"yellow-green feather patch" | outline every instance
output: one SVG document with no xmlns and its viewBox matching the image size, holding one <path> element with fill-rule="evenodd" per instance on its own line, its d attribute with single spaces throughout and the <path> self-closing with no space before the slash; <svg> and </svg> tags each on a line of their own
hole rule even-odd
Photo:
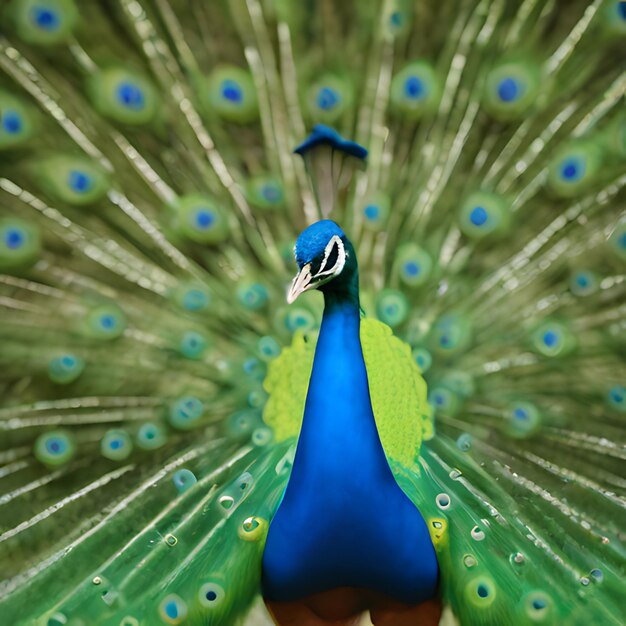
<svg viewBox="0 0 626 626">
<path fill-rule="evenodd" d="M 426 385 L 412 356 L 410 347 L 395 336 L 387 325 L 372 319 L 361 319 L 360 336 L 368 377 L 371 401 L 380 438 L 387 457 L 407 467 L 412 467 L 416 462 L 422 440 L 431 438 L 434 433 L 432 412 L 426 400 Z M 280 356 L 271 363 L 263 386 L 270 396 L 264 411 L 264 420 L 273 429 L 276 440 L 281 441 L 298 435 L 303 417 L 306 396 L 314 358 L 315 345 L 313 341 L 306 341 L 303 333 L 295 333 L 291 346 L 284 349 Z"/>
<path fill-rule="evenodd" d="M 426 385 L 412 356 L 410 346 L 393 335 L 391 328 L 381 322 L 371 319 L 363 319 L 361 323 L 361 343 L 367 370 L 371 401 L 379 434 L 387 457 L 407 467 L 411 467 L 416 463 L 423 437 L 432 432 L 432 416 L 429 411 L 426 399 Z"/>
<path fill-rule="evenodd" d="M 270 363 L 264 386 L 269 395 L 264 411 L 263 418 L 267 425 L 273 429 L 275 438 L 279 442 L 299 434 L 303 416 L 306 396 L 314 358 L 315 346 L 314 342 L 307 342 L 303 333 L 296 332 L 290 347 L 284 348 L 279 357 Z"/>
</svg>

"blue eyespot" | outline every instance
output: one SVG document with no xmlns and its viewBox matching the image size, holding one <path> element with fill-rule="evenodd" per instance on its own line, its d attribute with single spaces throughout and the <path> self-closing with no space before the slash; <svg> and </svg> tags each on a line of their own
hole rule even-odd
<svg viewBox="0 0 626 626">
<path fill-rule="evenodd" d="M 422 60 L 418 60 L 410 63 L 395 74 L 390 85 L 390 100 L 393 110 L 404 116 L 417 120 L 426 114 L 435 113 L 441 92 L 441 81 L 430 63 Z"/>
<path fill-rule="evenodd" d="M 543 336 L 543 340 L 544 344 L 548 347 L 553 347 L 557 344 L 558 340 L 558 334 L 555 332 L 550 330 L 545 332 Z"/>
<path fill-rule="evenodd" d="M 412 353 L 414 360 L 418 367 L 420 371 L 420 373 L 424 374 L 431 367 L 432 363 L 432 357 L 429 351 L 424 348 L 418 347 L 413 350 Z"/>
<path fill-rule="evenodd" d="M 529 419 L 529 415 L 528 412 L 523 408 L 519 407 L 514 409 L 513 414 L 514 419 L 523 421 L 527 421 Z"/>
<path fill-rule="evenodd" d="M 408 315 L 410 308 L 408 300 L 404 293 L 400 291 L 392 289 L 384 289 L 377 295 L 376 302 L 376 312 L 377 316 L 380 320 L 393 328 L 404 322 Z"/>
<path fill-rule="evenodd" d="M 110 330 L 114 328 L 116 324 L 115 316 L 109 314 L 101 315 L 100 322 L 100 326 L 106 330 Z"/>
<path fill-rule="evenodd" d="M 426 93 L 426 89 L 424 83 L 419 77 L 415 76 L 410 76 L 405 80 L 404 87 L 405 94 L 408 98 L 418 100 L 425 97 Z"/>
<path fill-rule="evenodd" d="M 2 126 L 3 130 L 9 134 L 16 134 L 20 132 L 22 128 L 22 120 L 20 116 L 17 112 L 10 110 L 6 110 L 2 115 Z"/>
<path fill-rule="evenodd" d="M 76 380 L 81 374 L 85 367 L 85 363 L 82 359 L 70 354 L 64 354 L 51 359 L 48 364 L 48 374 L 51 381 L 57 384 L 68 384 Z"/>
<path fill-rule="evenodd" d="M 576 346 L 576 338 L 562 322 L 552 320 L 542 324 L 533 332 L 532 339 L 535 350 L 547 357 L 563 357 L 570 353 Z"/>
<path fill-rule="evenodd" d="M 265 184 L 261 190 L 261 194 L 265 200 L 273 203 L 282 201 L 282 190 L 278 186 L 271 184 Z"/>
<path fill-rule="evenodd" d="M 258 116 L 258 101 L 255 86 L 250 72 L 239 67 L 228 65 L 216 69 L 207 77 L 206 86 L 201 92 L 206 109 L 215 112 L 221 118 L 226 121 L 245 124 L 254 121 Z"/>
<path fill-rule="evenodd" d="M 220 605 L 225 596 L 225 592 L 222 586 L 213 582 L 203 584 L 198 593 L 198 598 L 200 603 L 204 608 L 213 609 Z"/>
<path fill-rule="evenodd" d="M 472 445 L 472 436 L 467 433 L 462 433 L 458 438 L 456 442 L 457 447 L 462 451 L 466 452 L 470 450 Z"/>
<path fill-rule="evenodd" d="M 206 293 L 196 289 L 191 289 L 184 295 L 182 304 L 184 308 L 190 311 L 196 311 L 201 310 L 207 307 L 209 303 L 209 299 Z"/>
<path fill-rule="evenodd" d="M 621 412 L 626 412 L 626 387 L 619 385 L 615 385 L 608 393 L 608 401 L 611 406 Z"/>
<path fill-rule="evenodd" d="M 62 439 L 51 439 L 46 442 L 45 446 L 47 451 L 51 454 L 62 454 L 67 448 L 67 442 Z"/>
<path fill-rule="evenodd" d="M 179 348 L 182 355 L 187 358 L 192 359 L 199 359 L 208 347 L 208 342 L 206 336 L 196 331 L 186 331 L 182 336 Z"/>
<path fill-rule="evenodd" d="M 24 242 L 24 235 L 20 230 L 14 229 L 8 229 L 5 232 L 5 236 L 4 238 L 6 246 L 11 249 L 16 249 L 20 247 Z"/>
<path fill-rule="evenodd" d="M 621 1 L 617 2 L 617 9 L 618 13 L 621 18 L 621 19 L 626 21 L 626 1 Z"/>
<path fill-rule="evenodd" d="M 478 206 L 473 208 L 470 214 L 470 220 L 473 224 L 477 226 L 481 226 L 486 223 L 488 218 L 488 214 L 486 210 L 482 206 Z"/>
<path fill-rule="evenodd" d="M 399 11 L 395 11 L 391 13 L 390 18 L 390 22 L 392 26 L 397 27 L 401 26 L 403 21 L 403 17 L 401 12 Z"/>
<path fill-rule="evenodd" d="M 577 158 L 570 158 L 563 161 L 561 165 L 561 178 L 567 182 L 575 182 L 581 179 L 585 172 L 585 164 L 584 160 Z"/>
<path fill-rule="evenodd" d="M 372 204 L 368 205 L 364 208 L 364 214 L 367 219 L 372 220 L 376 220 L 378 217 L 380 213 L 380 208 L 375 205 L 370 205 Z"/>
<path fill-rule="evenodd" d="M 187 606 L 183 600 L 177 594 L 170 594 L 163 599 L 159 606 L 159 609 L 162 619 L 169 624 L 179 624 L 183 622 L 187 616 L 188 611 Z"/>
<path fill-rule="evenodd" d="M 269 294 L 265 286 L 259 283 L 243 284 L 237 291 L 238 298 L 240 302 L 246 309 L 254 311 L 258 310 L 264 307 L 268 300 Z"/>
<path fill-rule="evenodd" d="M 257 343 L 257 351 L 261 359 L 268 361 L 272 360 L 280 355 L 281 351 L 281 344 L 273 337 L 268 335 L 260 338 Z"/>
<path fill-rule="evenodd" d="M 438 411 L 442 411 L 446 414 L 451 416 L 457 413 L 461 405 L 461 402 L 458 396 L 451 390 L 440 385 L 433 387 L 428 395 L 428 402 L 433 408 L 436 415 Z"/>
<path fill-rule="evenodd" d="M 376 232 L 380 231 L 384 226 L 387 220 L 390 210 L 390 198 L 383 192 L 377 192 L 367 196 L 362 205 L 362 214 L 364 218 L 363 224 L 366 229 Z"/>
<path fill-rule="evenodd" d="M 316 327 L 316 319 L 312 312 L 305 308 L 293 307 L 288 309 L 285 315 L 284 324 L 287 329 L 292 333 L 298 330 L 306 332 Z"/>
<path fill-rule="evenodd" d="M 542 421 L 542 417 L 537 407 L 533 404 L 529 402 L 518 402 L 509 406 L 505 418 L 504 428 L 509 435 L 516 438 L 526 438 L 531 436 L 537 432 L 541 427 Z"/>
<path fill-rule="evenodd" d="M 425 250 L 413 243 L 407 243 L 398 247 L 396 251 L 396 256 L 394 260 L 394 273 L 397 273 L 399 278 L 403 284 L 411 288 L 417 288 L 424 284 L 430 277 L 432 266 L 432 260 L 429 254 Z"/>
<path fill-rule="evenodd" d="M 243 100 L 243 91 L 237 82 L 231 79 L 227 79 L 222 81 L 221 88 L 222 94 L 225 99 L 231 102 L 236 103 L 241 103 Z"/>
<path fill-rule="evenodd" d="M 154 423 L 148 422 L 141 425 L 136 436 L 136 442 L 139 447 L 144 450 L 153 450 L 158 448 L 165 444 L 167 440 L 167 436 L 162 427 Z"/>
<path fill-rule="evenodd" d="M 498 83 L 497 91 L 499 98 L 504 102 L 511 102 L 517 99 L 520 93 L 520 85 L 516 80 L 510 77 L 506 77 Z"/>
<path fill-rule="evenodd" d="M 238 439 L 243 438 L 249 438 L 256 428 L 263 426 L 261 419 L 260 412 L 254 409 L 245 409 L 234 413 L 227 419 L 227 431 L 229 435 Z"/>
<path fill-rule="evenodd" d="M 64 431 L 52 431 L 40 435 L 35 442 L 34 453 L 36 458 L 43 463 L 49 466 L 58 466 L 63 464 L 70 460 L 73 456 L 75 451 L 75 446 L 72 440 Z"/>
<path fill-rule="evenodd" d="M 266 362 L 254 357 L 252 357 L 245 360 L 242 367 L 244 373 L 251 379 L 262 384 L 267 372 L 267 367 Z"/>
<path fill-rule="evenodd" d="M 73 170 L 69 172 L 68 179 L 68 184 L 71 189 L 79 193 L 87 193 L 93 186 L 93 178 L 86 173 L 79 170 Z"/>
<path fill-rule="evenodd" d="M 197 194 L 180 196 L 176 209 L 178 216 L 176 224 L 177 231 L 187 239 L 193 242 L 202 244 L 217 245 L 221 243 L 227 238 L 229 229 L 227 220 L 224 213 L 218 204 L 210 196 Z"/>
<path fill-rule="evenodd" d="M 327 111 L 332 109 L 339 103 L 341 98 L 337 91 L 329 87 L 322 87 L 319 91 L 317 97 L 317 103 L 320 108 Z"/>
<path fill-rule="evenodd" d="M 247 198 L 251 204 L 255 207 L 265 211 L 274 211 L 284 206 L 285 195 L 282 181 L 270 174 L 259 174 L 249 179 L 246 184 L 246 192 Z"/>
<path fill-rule="evenodd" d="M 421 273 L 421 268 L 419 264 L 413 261 L 409 261 L 404 264 L 404 271 L 408 276 L 413 277 L 417 276 Z"/>
<path fill-rule="evenodd" d="M 485 608 L 491 606 L 495 600 L 497 593 L 495 584 L 492 578 L 481 576 L 470 581 L 466 588 L 466 597 L 470 604 L 476 607 Z M 472 538 L 477 541 L 482 541 L 485 537 L 485 533 L 477 525 L 472 531 Z M 466 567 L 474 567 L 476 560 L 470 555 L 465 555 L 464 560 Z"/>
<path fill-rule="evenodd" d="M 484 191 L 478 191 L 470 194 L 462 204 L 459 217 L 459 225 L 462 232 L 470 238 L 479 240 L 492 235 L 496 236 L 504 233 L 508 230 L 510 223 L 510 203 L 508 199 L 500 195 Z"/>
<path fill-rule="evenodd" d="M 557 151 L 548 166 L 547 184 L 556 195 L 562 197 L 574 197 L 592 184 L 600 170 L 603 160 L 603 149 L 602 142 L 596 137 L 574 140 Z"/>
<path fill-rule="evenodd" d="M 86 321 L 86 330 L 90 335 L 103 340 L 111 340 L 120 337 L 124 332 L 126 328 L 126 319 L 123 313 L 114 305 L 107 305 L 97 307 L 88 313 Z"/>
<path fill-rule="evenodd" d="M 204 209 L 200 209 L 196 214 L 195 219 L 196 224 L 199 228 L 203 229 L 207 229 L 211 227 L 215 220 L 215 219 L 212 213 Z"/>
<path fill-rule="evenodd" d="M 594 272 L 587 270 L 580 270 L 575 272 L 571 275 L 569 283 L 570 289 L 575 296 L 587 296 L 596 292 L 599 287 L 599 281 L 598 277 Z"/>
<path fill-rule="evenodd" d="M 454 313 L 450 313 L 443 316 L 437 321 L 432 330 L 431 339 L 431 346 L 433 350 L 440 354 L 452 354 L 463 350 L 470 344 L 472 331 L 471 324 L 468 318 L 462 315 Z"/>
<path fill-rule="evenodd" d="M 199 423 L 204 413 L 204 405 L 202 401 L 192 396 L 185 396 L 178 399 L 170 408 L 169 419 L 171 425 L 178 429 L 185 430 L 193 428 Z"/>
<path fill-rule="evenodd" d="M 542 592 L 531 592 L 526 598 L 525 602 L 526 606 L 526 611 L 533 621 L 539 621 L 544 622 L 550 611 L 553 603 L 551 597 Z"/>
<path fill-rule="evenodd" d="M 174 475 L 172 479 L 174 484 L 176 488 L 179 493 L 184 493 L 192 487 L 197 483 L 197 479 L 193 472 L 187 469 L 182 469 L 177 471 Z"/>
<path fill-rule="evenodd" d="M 145 97 L 143 91 L 137 85 L 130 82 L 122 82 L 117 88 L 117 97 L 121 104 L 132 110 L 139 110 L 143 109 L 145 102 Z"/>
<path fill-rule="evenodd" d="M 54 11 L 46 7 L 38 6 L 34 6 L 31 11 L 31 16 L 35 25 L 44 30 L 49 31 L 54 31 L 58 29 L 60 25 L 59 15 Z"/>
<path fill-rule="evenodd" d="M 127 432 L 123 430 L 117 430 L 113 429 L 106 432 L 100 443 L 100 448 L 102 456 L 114 461 L 121 461 L 126 459 L 132 453 L 132 442 Z"/>
</svg>

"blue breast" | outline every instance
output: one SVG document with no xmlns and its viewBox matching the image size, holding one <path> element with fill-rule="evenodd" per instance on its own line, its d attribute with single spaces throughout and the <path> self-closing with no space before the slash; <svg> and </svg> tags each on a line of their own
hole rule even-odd
<svg viewBox="0 0 626 626">
<path fill-rule="evenodd" d="M 266 598 L 275 601 L 290 601 L 333 588 L 345 586 L 373 589 L 404 602 L 416 604 L 435 595 L 438 578 L 438 565 L 427 527 L 419 512 L 397 484 L 387 462 L 376 428 L 369 395 L 368 381 L 359 338 L 359 305 L 340 303 L 326 308 L 319 338 L 306 402 L 304 418 L 292 472 L 283 500 L 270 526 L 263 559 L 263 590 Z"/>
</svg>

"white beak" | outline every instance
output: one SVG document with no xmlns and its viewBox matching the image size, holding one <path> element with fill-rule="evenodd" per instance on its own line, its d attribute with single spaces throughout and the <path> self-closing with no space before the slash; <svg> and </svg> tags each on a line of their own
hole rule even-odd
<svg viewBox="0 0 626 626">
<path fill-rule="evenodd" d="M 292 304 L 300 294 L 313 286 L 311 283 L 312 279 L 311 268 L 311 264 L 305 264 L 293 280 L 287 295 L 287 300 L 288 304 Z"/>
</svg>

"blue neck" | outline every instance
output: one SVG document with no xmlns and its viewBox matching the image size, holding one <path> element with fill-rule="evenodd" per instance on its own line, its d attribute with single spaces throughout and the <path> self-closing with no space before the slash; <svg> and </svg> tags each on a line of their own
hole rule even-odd
<svg viewBox="0 0 626 626">
<path fill-rule="evenodd" d="M 358 294 L 358 280 L 356 272 L 347 289 L 325 292 L 325 308 L 307 396 L 303 421 L 291 478 L 296 484 L 309 479 L 340 480 L 351 468 L 360 467 L 364 475 L 381 471 L 391 474 L 376 427 L 370 398 L 367 374 L 360 341 L 360 310 Z"/>
<path fill-rule="evenodd" d="M 417 604 L 435 594 L 438 577 L 437 561 L 425 522 L 419 512 L 398 485 L 387 462 L 377 430 L 371 404 L 367 374 L 360 341 L 360 314 L 357 277 L 356 272 L 343 278 L 343 284 L 332 281 L 324 292 L 326 304 L 305 406 L 304 417 L 291 474 L 283 499 L 271 523 L 263 556 L 263 588 L 267 598 L 283 601 L 293 601 L 315 593 L 346 586 L 361 589 L 371 589 L 408 604 Z"/>
</svg>

